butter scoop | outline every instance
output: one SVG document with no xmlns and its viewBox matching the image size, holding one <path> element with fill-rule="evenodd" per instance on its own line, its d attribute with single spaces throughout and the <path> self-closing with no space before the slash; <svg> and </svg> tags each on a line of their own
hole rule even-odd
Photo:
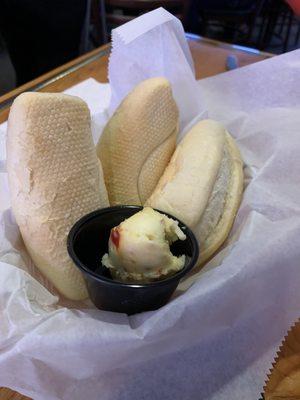
<svg viewBox="0 0 300 400">
<path fill-rule="evenodd" d="M 172 254 L 170 250 L 170 244 L 178 240 L 185 240 L 186 236 L 182 230 L 178 227 L 178 222 L 156 211 L 149 207 L 145 208 L 124 221 L 119 225 L 111 230 L 109 241 L 109 252 L 104 255 L 102 259 L 102 264 L 109 269 L 112 275 L 115 279 L 127 282 L 147 282 L 163 278 L 180 270 L 184 267 L 185 261 L 185 254 L 177 257 Z"/>
</svg>

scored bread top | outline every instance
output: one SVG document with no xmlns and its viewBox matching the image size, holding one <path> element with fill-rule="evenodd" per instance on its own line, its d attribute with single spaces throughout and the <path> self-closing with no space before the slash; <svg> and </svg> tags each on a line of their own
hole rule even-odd
<svg viewBox="0 0 300 400">
<path fill-rule="evenodd" d="M 90 127 L 90 114 L 87 105 L 79 98 L 62 94 L 38 93 L 24 93 L 15 100 L 11 108 L 8 124 L 7 153 L 7 166 L 13 211 L 26 246 L 35 264 L 49 279 L 60 292 L 70 299 L 81 299 L 87 296 L 85 285 L 81 274 L 74 265 L 67 253 L 66 241 L 69 230 L 78 219 L 89 212 L 109 204 L 100 163 L 97 158 Z"/>
<path fill-rule="evenodd" d="M 180 219 L 185 223 L 192 228 L 197 225 L 205 211 L 216 181 L 224 155 L 224 151 L 226 132 L 222 125 L 215 121 L 211 120 L 203 120 L 196 124 L 185 136 L 176 148 L 171 160 L 154 191 L 145 204 L 151 207 L 166 211 Z"/>
<path fill-rule="evenodd" d="M 111 205 L 118 204 L 143 204 L 154 189 L 172 154 L 175 149 L 179 123 L 179 118 L 177 106 L 173 98 L 170 83 L 164 78 L 151 78 L 140 83 L 125 98 L 107 124 L 97 146 L 97 152 L 102 164 L 106 184 Z"/>
</svg>

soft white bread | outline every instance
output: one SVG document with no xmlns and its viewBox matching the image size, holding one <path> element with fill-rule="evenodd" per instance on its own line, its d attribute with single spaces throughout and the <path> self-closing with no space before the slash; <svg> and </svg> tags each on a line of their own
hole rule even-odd
<svg viewBox="0 0 300 400">
<path fill-rule="evenodd" d="M 23 93 L 15 100 L 11 108 L 8 123 L 7 154 L 7 166 L 13 211 L 26 246 L 35 264 L 63 295 L 70 299 L 79 300 L 87 297 L 85 282 L 81 274 L 68 256 L 66 241 L 69 230 L 78 219 L 88 212 L 108 205 L 108 198 L 104 182 L 101 166 L 97 157 L 92 138 L 90 126 L 90 115 L 87 105 L 79 98 L 62 94 L 34 93 Z"/>
<path fill-rule="evenodd" d="M 170 84 L 165 78 L 151 78 L 140 83 L 127 95 L 105 127 L 97 146 L 97 152 L 102 164 L 106 186 L 108 191 L 109 200 L 111 205 L 122 204 L 143 204 L 153 191 L 166 167 L 175 149 L 179 123 L 179 118 L 177 106 L 173 98 Z"/>
<path fill-rule="evenodd" d="M 220 123 L 211 120 L 203 120 L 195 125 L 186 135 L 178 146 L 156 188 L 145 204 L 169 213 L 180 219 L 191 228 L 199 241 L 200 249 L 199 265 L 208 259 L 222 244 L 228 235 L 233 223 L 241 199 L 243 188 L 243 163 L 238 150 L 233 139 Z"/>
</svg>

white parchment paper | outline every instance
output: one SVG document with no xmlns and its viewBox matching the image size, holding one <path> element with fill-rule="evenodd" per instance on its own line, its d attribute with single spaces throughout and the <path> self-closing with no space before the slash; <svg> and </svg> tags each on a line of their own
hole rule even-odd
<svg viewBox="0 0 300 400">
<path fill-rule="evenodd" d="M 3 159 L 1 164 L 0 181 L 1 186 L 0 239 L 0 386 L 9 386 L 37 400 L 109 400 L 162 399 L 257 400 L 277 348 L 288 328 L 299 317 L 300 301 L 300 92 L 299 84 L 300 50 L 211 78 L 200 81 L 198 85 L 204 106 L 209 116 L 222 122 L 236 139 L 246 164 L 247 181 L 243 199 L 232 233 L 225 246 L 199 274 L 182 282 L 173 299 L 164 307 L 156 311 L 131 316 L 101 311 L 92 307 L 80 308 L 74 302 L 67 307 L 45 287 L 46 283 L 35 271 L 24 248 L 10 208 Z M 102 109 L 103 92 L 109 88 L 90 80 L 74 87 L 76 94 L 84 98 L 94 112 L 96 103 Z M 94 127 L 95 137 L 107 115 L 100 111 L 94 115 L 97 121 Z M 0 129 L 1 151 L 5 142 L 5 129 Z M 104 97 L 108 105 L 108 91 Z M 91 99 L 88 95 L 90 90 L 93 94 Z"/>
<path fill-rule="evenodd" d="M 161 7 L 153 11 L 143 15 L 129 23 L 120 26 L 112 31 L 112 42 L 113 50 L 109 62 L 109 79 L 112 95 L 109 111 L 111 115 L 123 98 L 141 81 L 151 77 L 164 76 L 171 82 L 173 95 L 180 110 L 180 122 L 182 128 L 203 111 L 202 95 L 196 84 L 193 60 L 186 40 L 181 22 L 171 14 Z"/>
</svg>

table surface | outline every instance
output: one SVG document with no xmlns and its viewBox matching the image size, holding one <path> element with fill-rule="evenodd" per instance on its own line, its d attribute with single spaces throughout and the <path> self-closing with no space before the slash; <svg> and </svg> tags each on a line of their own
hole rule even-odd
<svg viewBox="0 0 300 400">
<path fill-rule="evenodd" d="M 110 50 L 110 45 L 104 45 L 62 66 L 57 68 L 30 82 L 0 97 L 0 123 L 7 119 L 10 104 L 17 95 L 25 91 L 29 91 L 34 90 L 50 92 L 60 92 L 90 77 L 95 79 L 100 82 L 107 82 L 107 73 L 108 57 Z M 263 53 L 252 49 L 235 46 L 220 42 L 192 35 L 187 35 L 193 59 L 195 64 L 196 78 L 199 79 L 215 75 L 226 71 L 226 62 L 227 56 L 232 54 L 236 56 L 240 67 L 271 57 L 272 55 L 268 53 Z M 6 388 L 0 388 L 0 400 L 26 400 L 28 398 L 18 393 Z"/>
</svg>

